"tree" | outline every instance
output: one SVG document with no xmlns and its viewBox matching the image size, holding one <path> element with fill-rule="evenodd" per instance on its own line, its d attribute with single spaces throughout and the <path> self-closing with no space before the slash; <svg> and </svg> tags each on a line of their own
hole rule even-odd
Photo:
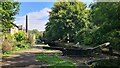
<svg viewBox="0 0 120 68">
<path fill-rule="evenodd" d="M 36 29 L 32 29 L 34 30 L 29 30 L 29 35 L 31 36 L 28 38 L 31 38 L 31 41 L 33 37 L 30 37 L 36 35 L 35 36 L 35 40 L 34 40 L 36 44 L 38 44 L 42 43 L 40 39 L 43 35 L 43 31 L 39 31 Z"/>
<path fill-rule="evenodd" d="M 16 41 L 19 42 L 20 42 L 26 39 L 26 35 L 25 32 L 21 31 L 19 32 L 14 34 L 15 38 Z"/>
<path fill-rule="evenodd" d="M 120 20 L 120 11 L 119 13 L 120 7 L 120 2 L 95 2 L 97 3 L 93 3 L 91 7 L 91 12 L 92 10 L 91 15 L 91 19 L 93 26 L 97 26 L 98 28 L 97 30 L 92 33 L 92 37 L 94 37 L 92 41 L 94 42 L 92 43 L 97 43 L 94 45 L 96 45 L 107 42 L 109 41 L 111 44 L 112 45 L 118 49 L 119 48 L 120 48 L 119 44 L 120 46 L 120 22 L 119 24 Z"/>
<path fill-rule="evenodd" d="M 16 25 L 12 22 L 14 22 L 15 18 L 14 16 L 18 13 L 20 4 L 19 2 L 15 2 L 8 0 L 10 1 L 4 2 L 0 2 L 0 11 L 1 11 L 0 15 L 1 19 L 2 17 L 0 25 L 2 28 L 2 32 L 6 33 L 5 32 L 9 29 L 7 28 L 10 28 L 14 25 Z"/>
<path fill-rule="evenodd" d="M 96 46 L 106 42 L 110 42 L 113 47 L 117 49 L 120 49 L 120 40 L 119 42 L 120 38 L 120 14 L 119 9 L 120 11 L 120 2 L 113 2 L 115 3 L 111 2 L 110 3 L 108 2 L 96 2 L 90 5 L 90 13 L 89 17 L 90 23 L 88 27 L 89 28 L 84 28 L 83 30 L 79 31 L 79 32 L 75 39 L 76 39 L 75 41 L 80 43 L 82 45 L 87 45 Z"/>
<path fill-rule="evenodd" d="M 89 24 L 88 17 L 89 10 L 86 9 L 86 5 L 81 2 L 56 2 L 52 8 L 52 12 L 51 10 L 49 17 L 49 21 L 46 25 L 46 32 L 45 30 L 44 35 L 47 39 L 54 40 L 60 40 L 58 39 L 62 40 L 66 40 L 64 41 L 68 40 L 72 42 L 74 41 L 74 38 L 77 33 L 84 28 L 87 28 L 88 24 Z"/>
<path fill-rule="evenodd" d="M 38 39 L 43 35 L 43 31 L 39 31 L 36 29 L 32 29 L 34 30 L 29 30 L 29 33 L 34 34 L 35 34 L 36 38 L 37 39 Z"/>
</svg>

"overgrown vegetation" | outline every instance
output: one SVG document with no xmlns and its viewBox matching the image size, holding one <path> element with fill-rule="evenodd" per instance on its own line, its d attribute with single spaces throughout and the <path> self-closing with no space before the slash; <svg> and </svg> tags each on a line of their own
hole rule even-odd
<svg viewBox="0 0 120 68">
<path fill-rule="evenodd" d="M 0 22 L 0 27 L 3 27 L 1 29 L 2 35 L 2 39 L 4 39 L 0 41 L 2 41 L 2 50 L 3 54 L 9 54 L 13 52 L 14 50 L 14 52 L 20 50 L 28 48 L 30 48 L 30 45 L 28 41 L 30 40 L 27 40 L 26 33 L 23 31 L 18 31 L 18 33 L 15 33 L 13 36 L 9 31 L 9 29 L 15 27 L 17 27 L 16 24 L 12 23 L 15 21 L 15 15 L 18 14 L 19 10 L 20 4 L 19 2 L 13 2 L 13 0 L 9 0 L 6 2 L 7 1 L 1 2 L 0 3 L 0 12 L 1 10 L 0 17 L 2 18 Z"/>
<path fill-rule="evenodd" d="M 108 60 L 102 60 L 95 62 L 91 64 L 91 68 L 120 68 L 120 59 L 110 59 Z"/>
<path fill-rule="evenodd" d="M 18 31 L 20 32 L 14 34 L 15 37 L 14 37 L 17 42 L 21 42 L 21 41 L 25 40 L 26 37 L 26 33 L 22 31 Z"/>
<path fill-rule="evenodd" d="M 65 68 L 75 68 L 75 66 L 72 62 L 65 60 L 62 59 L 57 56 L 48 56 L 43 54 L 39 54 L 37 55 L 36 56 L 37 60 L 41 61 L 42 62 L 46 62 L 48 64 L 48 68 L 62 68 L 60 67 Z"/>
<path fill-rule="evenodd" d="M 42 43 L 40 39 L 43 35 L 43 31 L 39 31 L 36 29 L 32 29 L 34 30 L 29 30 L 29 33 L 33 35 L 35 35 L 35 39 L 34 40 L 36 44 L 41 44 Z M 31 37 L 31 36 L 30 35 L 30 37 Z"/>
<path fill-rule="evenodd" d="M 90 4 L 88 9 L 84 3 L 80 2 L 70 2 L 69 1 L 67 2 L 56 2 L 52 8 L 52 10 L 50 13 L 49 21 L 46 25 L 46 29 L 43 36 L 47 39 L 50 40 L 54 41 L 58 41 L 58 40 L 66 43 L 68 40 L 70 43 L 81 44 L 79 45 L 90 46 L 97 46 L 104 43 L 109 42 L 110 42 L 110 45 L 112 45 L 113 49 L 118 50 L 120 50 L 120 15 L 120 11 L 119 13 L 120 7 L 120 1 L 118 2 L 95 2 Z M 119 64 L 118 61 L 114 60 L 113 59 L 113 63 L 112 60 L 103 60 L 105 61 L 100 61 L 93 64 L 93 68 L 98 68 L 107 67 L 111 68 L 115 67 L 118 68 Z"/>
<path fill-rule="evenodd" d="M 58 40 L 63 42 L 65 43 L 68 41 L 70 41 L 70 43 L 78 43 L 81 45 L 92 46 L 96 46 L 106 42 L 110 42 L 114 49 L 119 50 L 120 50 L 120 11 L 119 13 L 120 7 L 120 2 L 95 2 L 90 5 L 89 9 L 88 10 L 87 5 L 81 2 L 56 2 L 52 8 L 52 11 L 48 13 L 50 13 L 49 17 L 49 21 L 46 25 L 46 30 L 44 33 L 36 30 L 30 31 L 29 38 L 27 38 L 25 33 L 22 31 L 19 32 L 13 35 L 9 34 L 8 29 L 11 28 L 16 25 L 13 23 L 15 19 L 14 16 L 18 13 L 20 4 L 19 2 L 12 2 L 12 0 L 8 1 L 10 2 L 0 2 L 0 12 L 1 10 L 0 17 L 2 17 L 2 18 L 0 22 L 0 27 L 2 27 L 3 37 L 4 40 L 2 42 L 2 50 L 3 54 L 6 54 L 11 53 L 14 51 L 30 48 L 30 45 L 33 45 L 34 41 L 36 39 L 37 40 L 36 43 L 41 43 L 40 39 L 42 35 L 49 40 L 58 41 Z M 40 55 L 36 55 L 36 58 L 40 61 L 46 62 L 52 67 L 57 67 L 57 68 L 61 66 L 70 68 L 70 67 L 74 68 L 75 66 L 74 64 L 68 61 L 60 59 L 58 56 L 48 56 L 41 54 Z M 109 65 L 108 67 L 119 67 L 120 64 L 119 61 L 113 60 L 106 60 L 102 61 L 99 61 L 92 64 L 93 68 L 101 68 L 101 67 Z M 34 38 L 36 35 L 36 38 L 34 40 Z M 35 34 L 35 36 L 33 36 L 34 34 Z"/>
<path fill-rule="evenodd" d="M 29 39 L 28 41 L 26 35 L 24 32 L 20 31 L 20 32 L 13 34 L 15 35 L 7 34 L 6 35 L 6 36 L 3 42 L 2 43 L 2 50 L 3 54 L 9 54 L 13 52 L 11 51 L 16 51 L 30 48 L 30 46 L 31 46 L 29 42 L 28 43 Z"/>
<path fill-rule="evenodd" d="M 13 23 L 15 19 L 14 15 L 15 16 L 17 13 L 18 15 L 20 3 L 18 2 L 13 2 L 13 0 L 9 0 L 6 2 L 0 2 L 0 9 L 1 13 L 0 11 L 0 16 L 2 19 L 1 20 L 0 27 L 2 27 L 2 32 L 5 33 L 9 30 L 8 29 L 16 25 Z"/>
<path fill-rule="evenodd" d="M 119 21 L 120 16 L 118 10 L 120 7 L 120 2 L 98 2 L 91 4 L 90 15 L 91 27 L 90 25 L 88 29 L 87 27 L 87 31 L 85 32 L 84 33 L 85 36 L 81 36 L 83 37 L 82 41 L 80 37 L 79 39 L 80 44 L 83 41 L 83 43 L 82 44 L 94 46 L 107 42 L 110 42 L 114 49 L 115 49 L 119 50 L 120 48 L 120 24 L 119 25 L 120 19 Z M 79 37 L 81 35 L 80 33 Z M 83 40 L 88 40 L 86 41 Z"/>
<path fill-rule="evenodd" d="M 51 10 L 49 17 L 49 21 L 46 25 L 46 32 L 45 30 L 44 35 L 47 39 L 54 40 L 61 40 L 65 42 L 67 42 L 66 40 L 73 42 L 75 41 L 75 38 L 74 38 L 78 32 L 84 28 L 86 28 L 88 26 L 89 22 L 87 19 L 88 19 L 88 15 L 89 11 L 87 10 L 86 9 L 87 6 L 84 3 L 80 2 L 56 2 L 52 8 L 52 12 Z"/>
<path fill-rule="evenodd" d="M 110 42 L 114 49 L 119 50 L 120 48 L 120 19 L 120 12 L 117 11 L 120 9 L 120 2 L 95 2 L 89 5 L 89 9 L 87 9 L 86 5 L 84 3 L 80 2 L 56 2 L 52 8 L 52 11 L 50 13 L 49 21 L 46 25 L 46 29 L 44 33 L 44 37 L 50 40 L 55 40 L 53 41 L 59 40 L 64 42 L 69 41 L 76 44 L 77 43 L 79 42 L 80 45 L 95 46 L 102 44 L 106 42 Z"/>
</svg>

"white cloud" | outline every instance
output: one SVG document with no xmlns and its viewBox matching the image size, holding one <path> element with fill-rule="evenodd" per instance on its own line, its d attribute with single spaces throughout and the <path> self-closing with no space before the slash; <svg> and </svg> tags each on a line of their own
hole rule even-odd
<svg viewBox="0 0 120 68">
<path fill-rule="evenodd" d="M 25 2 L 55 2 L 59 1 L 68 2 L 68 0 L 14 0 L 14 1 Z M 86 2 L 90 2 L 94 0 L 81 0 L 79 1 Z M 69 1 L 73 2 L 75 0 L 69 0 Z M 104 1 L 105 0 L 103 0 L 103 1 Z M 113 1 L 114 0 L 112 0 L 112 1 Z"/>
<path fill-rule="evenodd" d="M 45 24 L 46 24 L 48 20 L 47 20 L 49 15 L 48 11 L 52 11 L 50 10 L 52 9 L 46 8 L 43 9 L 39 11 L 33 12 L 31 12 L 26 15 L 28 15 L 28 19 L 29 27 L 28 25 L 29 28 L 27 29 L 31 30 L 34 29 L 38 29 L 40 31 L 44 31 L 45 29 Z M 26 18 L 25 14 L 24 16 L 16 17 L 16 19 L 15 23 L 18 25 L 23 25 L 25 28 L 25 23 L 26 19 L 24 18 Z"/>
<path fill-rule="evenodd" d="M 13 1 L 24 2 L 56 2 L 56 0 L 15 0 Z"/>
<path fill-rule="evenodd" d="M 82 2 L 93 2 L 95 0 L 79 0 Z"/>
<path fill-rule="evenodd" d="M 45 8 L 37 12 L 32 12 L 27 14 L 29 17 L 29 19 L 40 19 L 45 17 L 49 15 L 48 11 L 51 11 L 51 9 L 47 8 Z"/>
</svg>

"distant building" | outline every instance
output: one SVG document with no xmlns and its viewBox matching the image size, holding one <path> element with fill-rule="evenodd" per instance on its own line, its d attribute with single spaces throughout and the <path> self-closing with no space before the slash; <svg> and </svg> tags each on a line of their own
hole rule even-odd
<svg viewBox="0 0 120 68">
<path fill-rule="evenodd" d="M 9 31 L 10 34 L 13 35 L 18 32 L 18 28 L 16 27 L 12 27 L 14 28 L 10 28 Z"/>
<path fill-rule="evenodd" d="M 9 34 L 13 35 L 18 32 L 21 31 L 25 31 L 25 28 L 24 30 L 23 25 L 19 25 L 18 27 L 17 25 L 11 28 L 9 28 L 8 33 L 11 33 Z"/>
<path fill-rule="evenodd" d="M 19 25 L 18 28 L 19 30 L 23 30 L 23 26 L 21 25 Z"/>
<path fill-rule="evenodd" d="M 13 23 L 11 23 L 15 26 L 11 28 L 8 30 L 8 34 L 9 33 L 12 35 L 20 31 L 25 31 L 27 35 L 28 38 L 28 16 L 26 14 L 26 26 L 27 27 L 23 28 L 23 25 L 21 25 L 17 26 L 17 25 Z"/>
</svg>

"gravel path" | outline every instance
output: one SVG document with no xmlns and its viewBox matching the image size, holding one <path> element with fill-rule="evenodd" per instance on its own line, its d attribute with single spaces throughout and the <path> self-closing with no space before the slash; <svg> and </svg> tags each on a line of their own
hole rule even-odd
<svg viewBox="0 0 120 68">
<path fill-rule="evenodd" d="M 42 53 L 62 53 L 59 51 L 46 51 L 40 47 L 42 47 L 42 45 L 37 46 L 39 45 L 36 46 L 33 46 L 31 49 L 22 51 L 22 52 L 17 53 L 9 57 L 3 58 L 1 64 L 2 68 L 41 68 L 41 66 L 45 66 L 48 64 L 44 62 L 38 62 L 35 58 L 35 54 Z"/>
</svg>

